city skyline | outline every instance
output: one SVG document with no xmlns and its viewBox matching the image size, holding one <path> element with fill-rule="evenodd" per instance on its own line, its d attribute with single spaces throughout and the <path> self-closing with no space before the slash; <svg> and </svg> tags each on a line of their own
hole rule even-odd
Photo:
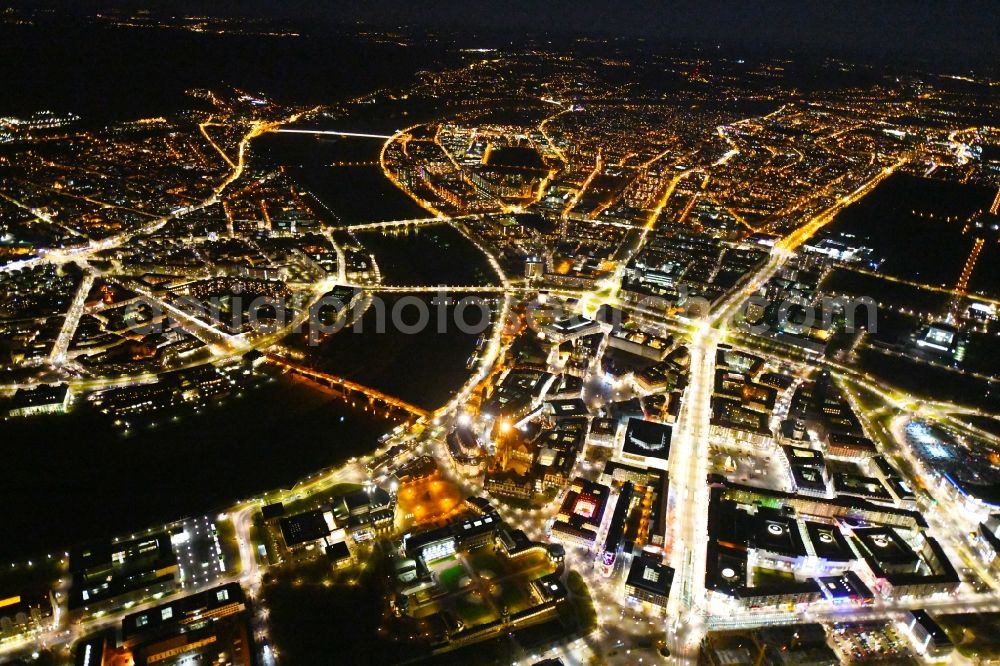
<svg viewBox="0 0 1000 666">
<path fill-rule="evenodd" d="M 311 0 L 296 0 L 278 3 L 271 0 L 188 0 L 165 2 L 154 0 L 129 0 L 62 3 L 53 0 L 46 4 L 25 6 L 58 8 L 61 12 L 90 13 L 101 11 L 150 11 L 156 14 L 189 14 L 312 21 L 332 25 L 348 25 L 358 21 L 378 27 L 409 27 L 457 30 L 510 31 L 515 35 L 527 32 L 574 36 L 593 34 L 626 38 L 657 37 L 678 40 L 678 45 L 719 46 L 755 50 L 794 49 L 808 53 L 851 55 L 872 59 L 904 57 L 950 57 L 949 64 L 990 65 L 989 49 L 983 47 L 994 38 L 997 19 L 988 1 L 970 0 L 943 5 L 935 2 L 896 0 L 875 4 L 858 0 L 836 3 L 791 1 L 735 3 L 722 0 L 666 3 L 631 1 L 611 6 L 603 2 L 552 3 L 544 7 L 524 0 L 506 0 L 502 3 L 439 3 L 424 7 L 394 0 L 334 7 Z"/>
</svg>

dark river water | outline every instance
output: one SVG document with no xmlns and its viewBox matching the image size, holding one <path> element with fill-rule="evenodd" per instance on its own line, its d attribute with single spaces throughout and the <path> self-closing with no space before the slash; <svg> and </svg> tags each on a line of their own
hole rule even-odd
<svg viewBox="0 0 1000 666">
<path fill-rule="evenodd" d="M 262 158 L 283 166 L 296 181 L 325 205 L 318 212 L 325 215 L 331 223 L 344 225 L 365 222 L 431 217 L 431 216 L 386 178 L 377 164 L 383 140 L 368 138 L 345 138 L 283 133 L 267 135 L 255 143 L 255 152 Z M 338 124 L 338 131 L 368 131 L 365 125 L 346 121 Z"/>
<path fill-rule="evenodd" d="M 3 492 L 7 506 L 0 524 L 0 561 L 68 547 L 79 541 L 135 530 L 144 526 L 209 510 L 273 487 L 287 487 L 312 472 L 368 450 L 396 424 L 350 408 L 343 401 L 301 380 L 281 377 L 227 399 L 198 415 L 191 413 L 130 432 L 127 436 L 106 417 L 85 405 L 65 416 L 46 416 L 0 422 L 4 476 Z"/>
</svg>

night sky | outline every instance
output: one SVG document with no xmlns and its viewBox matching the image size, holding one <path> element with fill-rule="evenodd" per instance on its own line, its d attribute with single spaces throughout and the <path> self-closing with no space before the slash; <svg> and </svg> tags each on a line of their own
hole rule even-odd
<svg viewBox="0 0 1000 666">
<path fill-rule="evenodd" d="M 403 24 L 430 27 L 574 34 L 595 33 L 662 41 L 761 50 L 791 49 L 885 59 L 908 58 L 939 60 L 948 64 L 995 64 L 1000 61 L 1000 5 L 996 0 L 720 0 L 638 2 L 629 0 L 596 1 L 592 0 L 465 0 L 458 2 L 407 0 L 350 1 L 332 0 L 31 0 L 32 6 L 53 5 L 78 11 L 116 7 L 200 14 L 259 16 L 337 23 L 363 22 L 383 26 Z"/>
</svg>

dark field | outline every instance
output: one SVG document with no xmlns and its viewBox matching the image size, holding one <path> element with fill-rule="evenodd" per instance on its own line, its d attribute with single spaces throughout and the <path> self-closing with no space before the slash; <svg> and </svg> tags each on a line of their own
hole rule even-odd
<svg viewBox="0 0 1000 666">
<path fill-rule="evenodd" d="M 995 192 L 988 188 L 927 179 L 905 174 L 894 174 L 883 182 L 868 196 L 841 212 L 829 227 L 832 232 L 842 231 L 869 238 L 869 243 L 885 261 L 881 270 L 887 274 L 930 285 L 952 287 L 957 280 L 975 239 L 975 235 L 962 233 L 964 223 L 975 211 L 989 207 Z M 981 254 L 980 263 L 986 258 Z"/>
</svg>

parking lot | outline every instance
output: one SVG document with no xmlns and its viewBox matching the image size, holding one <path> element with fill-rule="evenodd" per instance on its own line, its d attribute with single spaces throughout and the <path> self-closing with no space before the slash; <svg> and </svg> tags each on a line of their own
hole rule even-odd
<svg viewBox="0 0 1000 666">
<path fill-rule="evenodd" d="M 197 587 L 207 585 L 226 575 L 227 569 L 235 564 L 235 559 L 226 556 L 221 541 L 221 535 L 214 519 L 207 516 L 184 519 L 177 525 L 181 530 L 173 534 L 172 541 L 182 573 L 182 583 L 184 587 Z"/>
<path fill-rule="evenodd" d="M 908 639 L 902 636 L 893 623 L 881 622 L 834 624 L 830 632 L 833 646 L 844 663 L 876 663 L 915 664 L 920 663 L 910 648 Z"/>
</svg>

